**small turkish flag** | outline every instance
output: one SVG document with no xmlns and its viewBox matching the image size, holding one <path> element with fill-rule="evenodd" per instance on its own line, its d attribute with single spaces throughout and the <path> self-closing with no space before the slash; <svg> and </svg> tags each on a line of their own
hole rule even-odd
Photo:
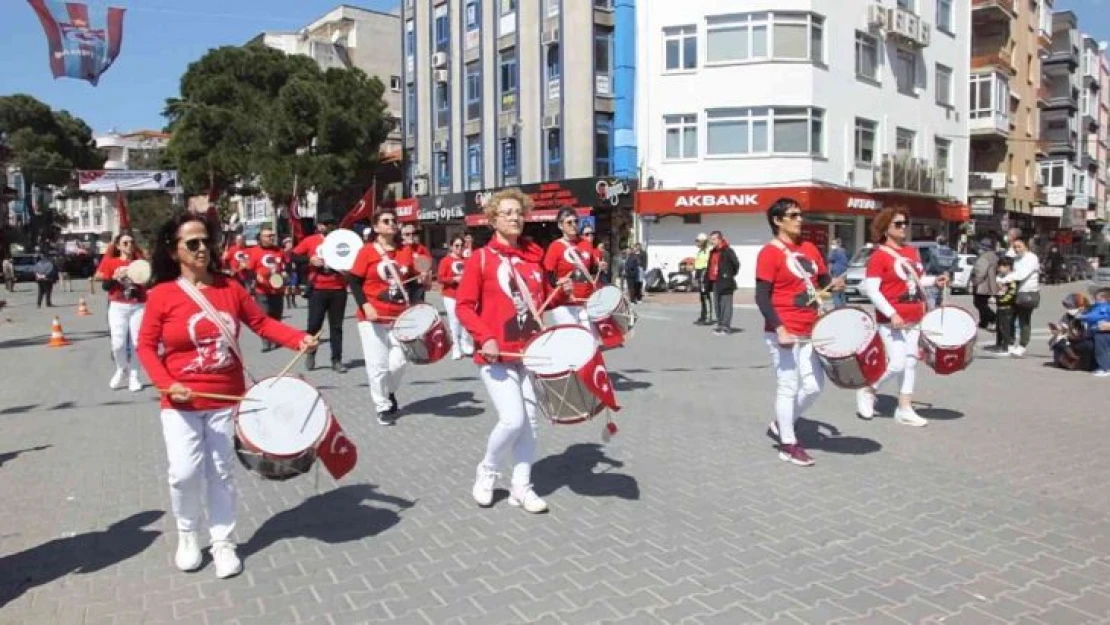
<svg viewBox="0 0 1110 625">
<path fill-rule="evenodd" d="M 338 480 L 351 471 L 357 463 L 357 449 L 347 436 L 336 419 L 332 416 L 329 420 L 328 430 L 317 448 L 317 456 L 334 479 Z"/>
<path fill-rule="evenodd" d="M 615 411 L 621 409 L 617 403 L 613 387 L 601 353 L 597 352 L 576 374 L 590 392 L 596 396 L 604 405 Z"/>
<path fill-rule="evenodd" d="M 617 348 L 623 346 L 624 338 L 623 334 L 620 329 L 610 316 L 595 322 L 594 324 L 602 344 L 605 348 L 610 349 Z"/>
</svg>

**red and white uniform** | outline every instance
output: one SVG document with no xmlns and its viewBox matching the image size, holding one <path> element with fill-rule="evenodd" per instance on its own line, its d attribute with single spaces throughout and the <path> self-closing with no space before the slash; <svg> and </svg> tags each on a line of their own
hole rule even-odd
<svg viewBox="0 0 1110 625">
<path fill-rule="evenodd" d="M 916 248 L 907 245 L 897 248 L 887 245 L 879 245 L 870 256 L 866 270 L 867 292 L 876 309 L 877 320 L 880 324 L 889 323 L 892 316 L 896 313 L 908 324 L 916 324 L 922 320 L 926 312 L 925 297 L 921 287 L 930 286 L 936 278 L 924 276 L 924 268 Z"/>
<path fill-rule="evenodd" d="M 583 247 L 583 243 L 589 247 L 589 242 L 581 241 L 574 243 L 562 238 L 550 243 L 543 261 L 544 268 L 556 281 L 569 276 L 572 284 L 572 292 L 569 298 L 562 294 L 556 295 L 548 313 L 555 325 L 570 324 L 579 325 L 594 333 L 594 329 L 585 311 L 585 302 L 593 293 L 596 287 L 591 280 L 596 271 L 596 263 L 592 253 Z"/>
<path fill-rule="evenodd" d="M 796 244 L 779 241 L 764 246 L 757 256 L 756 279 L 772 284 L 772 305 L 780 321 L 787 331 L 796 336 L 809 337 L 818 318 L 818 307 L 811 297 L 817 289 L 818 277 L 828 273 L 826 264 L 819 250 L 810 241 Z M 777 329 L 765 322 L 765 332 L 773 332 Z"/>
<path fill-rule="evenodd" d="M 308 268 L 308 281 L 314 290 L 346 290 L 346 280 L 342 275 L 323 267 L 317 267 L 310 264 Z M 296 245 L 293 251 L 294 255 L 306 257 L 310 259 L 315 256 L 321 256 L 320 249 L 324 242 L 325 236 L 317 233 L 306 238 Z"/>
<path fill-rule="evenodd" d="M 286 265 L 283 251 L 278 247 L 266 248 L 259 246 L 255 246 L 247 249 L 247 270 L 255 275 L 254 286 L 254 291 L 261 295 L 279 295 L 284 292 L 284 288 L 274 288 L 270 282 L 271 275 L 284 275 Z"/>
<path fill-rule="evenodd" d="M 249 250 L 248 246 L 239 246 L 232 243 L 226 250 L 222 258 L 223 265 L 229 274 L 245 282 L 248 276 Z"/>
<path fill-rule="evenodd" d="M 407 362 L 398 342 L 390 331 L 395 318 L 409 307 L 404 281 L 414 276 L 411 251 L 403 247 L 388 251 L 377 242 L 369 242 L 360 249 L 350 272 L 351 276 L 363 280 L 362 294 L 380 317 L 376 322 L 368 322 L 361 307 L 356 313 L 371 397 L 379 414 L 387 412 L 391 407 L 390 395 L 398 389 Z"/>
<path fill-rule="evenodd" d="M 104 256 L 97 270 L 96 274 L 108 288 L 108 318 L 111 349 L 117 373 L 121 378 L 126 370 L 130 367 L 130 377 L 134 382 L 131 388 L 139 388 L 139 361 L 130 361 L 128 345 L 136 346 L 143 317 L 147 293 L 144 285 L 133 285 L 115 279 L 116 271 L 129 265 L 130 261 L 120 257 Z"/>
<path fill-rule="evenodd" d="M 129 298 L 125 295 L 125 285 L 115 279 L 115 273 L 119 269 L 128 267 L 131 261 L 118 256 L 104 256 L 95 274 L 104 282 L 112 282 L 107 293 L 109 302 L 130 303 L 140 303 L 145 300 L 146 290 L 145 285 L 134 285 L 131 290 L 133 297 Z"/>
<path fill-rule="evenodd" d="M 442 287 L 442 297 L 453 341 L 452 357 L 457 359 L 464 354 L 469 356 L 473 351 L 473 343 L 470 336 L 462 326 L 458 318 L 456 295 L 466 261 L 463 256 L 451 253 L 441 259 L 437 272 L 437 278 Z"/>
</svg>

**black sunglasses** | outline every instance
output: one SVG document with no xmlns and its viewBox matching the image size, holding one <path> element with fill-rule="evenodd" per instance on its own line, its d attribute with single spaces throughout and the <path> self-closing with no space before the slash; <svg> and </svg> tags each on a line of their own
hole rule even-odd
<svg viewBox="0 0 1110 625">
<path fill-rule="evenodd" d="M 897 220 L 891 222 L 891 225 L 896 228 L 902 228 L 906 227 L 908 221 L 904 220 Z"/>
<path fill-rule="evenodd" d="M 792 220 L 802 219 L 804 213 L 800 212 L 788 212 L 783 215 L 783 219 L 787 219 Z"/>
<path fill-rule="evenodd" d="M 210 249 L 210 239 L 207 237 L 199 237 L 182 241 L 187 250 L 194 253 L 200 250 L 202 243 L 205 249 Z"/>
<path fill-rule="evenodd" d="M 581 236 L 590 237 L 594 236 L 594 232 L 583 232 Z"/>
<path fill-rule="evenodd" d="M 395 223 L 395 220 L 391 218 L 383 218 L 378 220 L 378 223 L 390 225 Z"/>
</svg>

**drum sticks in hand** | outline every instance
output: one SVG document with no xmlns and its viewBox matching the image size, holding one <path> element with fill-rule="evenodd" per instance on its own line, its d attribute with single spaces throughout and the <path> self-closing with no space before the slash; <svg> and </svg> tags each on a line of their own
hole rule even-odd
<svg viewBox="0 0 1110 625">
<path fill-rule="evenodd" d="M 302 348 L 279 374 L 278 373 L 271 385 L 281 378 L 288 374 L 289 372 L 304 355 L 309 350 Z M 323 332 L 323 328 L 313 337 L 318 341 Z"/>
</svg>

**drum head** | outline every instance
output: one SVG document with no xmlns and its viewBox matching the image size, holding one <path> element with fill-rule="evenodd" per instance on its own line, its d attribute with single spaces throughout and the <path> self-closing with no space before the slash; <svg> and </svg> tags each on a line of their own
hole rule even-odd
<svg viewBox="0 0 1110 625">
<path fill-rule="evenodd" d="M 961 308 L 954 306 L 941 306 L 927 313 L 921 322 L 921 328 L 926 340 L 941 347 L 959 347 L 965 345 L 978 336 L 978 329 L 977 323 L 973 315 Z"/>
<path fill-rule="evenodd" d="M 357 255 L 363 244 L 362 238 L 353 231 L 345 229 L 339 229 L 327 234 L 321 248 L 321 255 L 326 266 L 332 270 L 345 272 L 352 270 Z"/>
<path fill-rule="evenodd" d="M 151 266 L 149 262 L 145 260 L 140 259 L 132 261 L 127 267 L 126 270 L 127 277 L 135 284 L 143 285 L 149 282 L 151 278 Z"/>
<path fill-rule="evenodd" d="M 294 377 L 262 379 L 245 393 L 247 400 L 241 404 L 237 414 L 237 433 L 251 446 L 273 456 L 293 456 L 315 446 L 324 433 L 327 426 L 330 412 L 319 392 L 309 383 Z"/>
<path fill-rule="evenodd" d="M 811 337 L 815 351 L 830 358 L 839 358 L 858 353 L 867 345 L 875 334 L 876 328 L 873 318 L 865 311 L 852 307 L 845 307 L 831 312 L 821 317 L 814 326 Z"/>
<path fill-rule="evenodd" d="M 429 304 L 418 304 L 401 313 L 394 322 L 392 329 L 395 337 L 400 341 L 408 341 L 417 339 L 425 335 L 436 322 L 440 319 L 438 310 Z"/>
<path fill-rule="evenodd" d="M 523 362 L 527 368 L 539 376 L 557 376 L 582 367 L 596 354 L 597 348 L 595 339 L 592 333 L 580 326 L 564 325 L 549 328 L 532 339 L 524 349 Z"/>
<path fill-rule="evenodd" d="M 591 319 L 601 319 L 610 316 L 621 304 L 624 298 L 623 294 L 619 288 L 615 286 L 609 285 L 600 288 L 589 297 L 585 305 L 587 316 Z"/>
<path fill-rule="evenodd" d="M 271 287 L 276 289 L 284 287 L 284 279 L 281 274 L 273 273 L 270 277 L 268 281 Z"/>
</svg>

